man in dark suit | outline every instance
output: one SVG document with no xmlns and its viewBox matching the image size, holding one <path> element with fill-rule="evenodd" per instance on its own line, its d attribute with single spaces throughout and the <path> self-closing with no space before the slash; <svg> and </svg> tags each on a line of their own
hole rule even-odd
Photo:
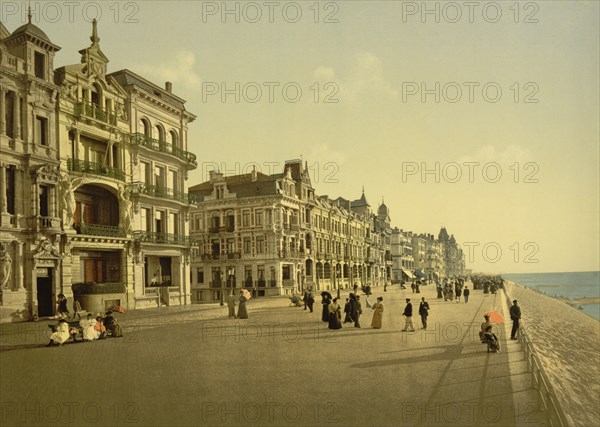
<svg viewBox="0 0 600 427">
<path fill-rule="evenodd" d="M 412 305 L 409 298 L 407 298 L 406 301 L 406 306 L 404 310 L 403 315 L 405 318 L 405 326 L 403 330 L 401 331 L 409 331 L 410 327 L 410 331 L 415 331 L 412 319 Z"/>
<path fill-rule="evenodd" d="M 430 308 L 428 302 L 425 301 L 425 297 L 422 297 L 422 300 L 419 307 L 419 314 L 421 318 L 423 327 L 423 329 L 427 329 L 427 323 L 428 311 Z"/>
<path fill-rule="evenodd" d="M 519 327 L 519 323 L 521 316 L 521 312 L 520 308 L 517 304 L 517 300 L 513 300 L 513 305 L 510 309 L 510 315 L 511 319 L 513 322 L 511 334 L 511 340 L 515 340 L 518 338 L 516 337 Z"/>
</svg>

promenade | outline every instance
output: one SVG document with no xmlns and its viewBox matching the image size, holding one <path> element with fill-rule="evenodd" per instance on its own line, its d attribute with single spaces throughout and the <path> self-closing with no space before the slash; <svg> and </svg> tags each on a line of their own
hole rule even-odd
<svg viewBox="0 0 600 427">
<path fill-rule="evenodd" d="M 389 426 L 542 426 L 547 422 L 540 412 L 518 341 L 507 341 L 510 323 L 497 329 L 503 351 L 489 354 L 477 338 L 483 312 L 494 309 L 508 313 L 503 293 L 486 295 L 472 290 L 469 304 L 436 300 L 434 286 L 428 285 L 418 294 L 392 286 L 386 292 L 376 287 L 370 302 L 383 295 L 385 308 L 382 330 L 370 329 L 372 311 L 363 307 L 360 330 L 347 324 L 340 331 L 330 331 L 321 320 L 321 306 L 317 297 L 314 313 L 289 306 L 289 298 L 275 298 L 248 302 L 249 320 L 228 320 L 226 308 L 214 307 L 172 308 L 128 313 L 119 317 L 127 335 L 123 338 L 47 348 L 48 322 L 0 325 L 1 421 L 2 426 L 25 425 L 146 425 L 235 425 L 286 426 L 290 425 Z M 428 331 L 402 332 L 405 297 L 411 298 L 416 315 L 421 295 L 425 297 L 431 306 Z M 414 316 L 415 326 L 420 327 L 419 315 Z"/>
</svg>

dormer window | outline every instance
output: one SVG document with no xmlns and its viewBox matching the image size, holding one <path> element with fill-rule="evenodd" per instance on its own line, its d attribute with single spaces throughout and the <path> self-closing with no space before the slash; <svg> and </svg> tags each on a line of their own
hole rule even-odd
<svg viewBox="0 0 600 427">
<path fill-rule="evenodd" d="M 45 79 L 45 59 L 46 59 L 44 54 L 36 51 L 34 54 L 34 66 L 35 76 L 41 79 Z"/>
</svg>

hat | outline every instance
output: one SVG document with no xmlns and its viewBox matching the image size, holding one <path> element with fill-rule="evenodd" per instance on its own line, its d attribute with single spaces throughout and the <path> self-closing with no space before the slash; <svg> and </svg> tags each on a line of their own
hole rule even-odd
<svg viewBox="0 0 600 427">
<path fill-rule="evenodd" d="M 378 301 L 382 301 L 383 300 L 383 296 L 382 298 L 381 296 L 377 298 Z"/>
<path fill-rule="evenodd" d="M 513 303 L 516 304 L 517 302 L 517 300 L 513 300 Z"/>
</svg>

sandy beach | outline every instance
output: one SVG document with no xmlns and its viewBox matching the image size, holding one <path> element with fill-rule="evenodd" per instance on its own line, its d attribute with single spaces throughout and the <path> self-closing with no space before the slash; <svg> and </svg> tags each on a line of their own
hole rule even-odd
<svg viewBox="0 0 600 427">
<path fill-rule="evenodd" d="M 505 287 L 511 299 L 517 299 L 522 310 L 522 326 L 534 344 L 536 351 L 553 386 L 564 411 L 571 417 L 577 426 L 600 426 L 600 322 L 563 301 L 534 291 L 511 281 L 505 281 Z"/>
</svg>

